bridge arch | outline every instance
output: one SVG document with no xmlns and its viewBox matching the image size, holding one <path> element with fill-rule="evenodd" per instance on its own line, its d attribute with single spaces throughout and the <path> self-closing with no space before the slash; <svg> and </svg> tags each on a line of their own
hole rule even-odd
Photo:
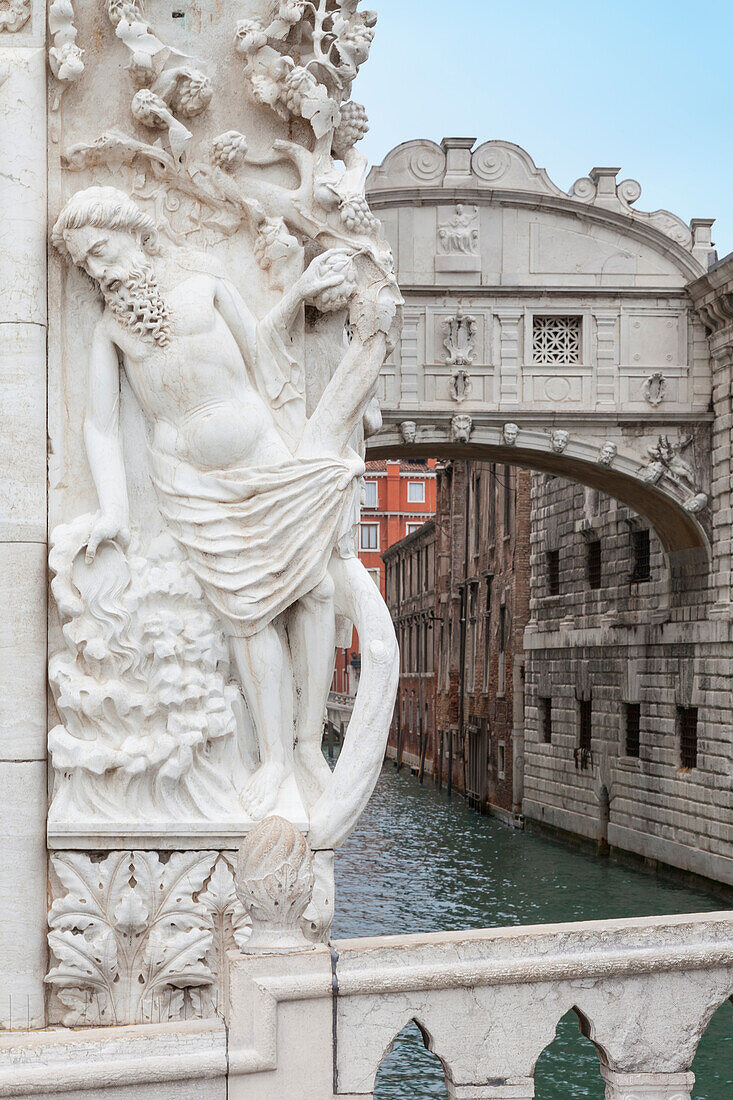
<svg viewBox="0 0 733 1100">
<path fill-rule="evenodd" d="M 653 484 L 648 467 L 634 455 L 616 451 L 609 466 L 598 461 L 605 446 L 619 447 L 611 440 L 569 439 L 562 453 L 553 448 L 550 432 L 520 428 L 515 445 L 507 446 L 504 437 L 504 427 L 480 424 L 472 428 L 468 442 L 457 441 L 450 424 L 437 424 L 417 428 L 415 442 L 405 443 L 400 426 L 388 425 L 369 442 L 368 459 L 436 458 L 480 461 L 511 465 L 572 480 L 612 496 L 648 520 L 658 535 L 667 555 L 695 550 L 709 554 L 709 542 L 702 515 L 689 509 L 698 507 L 696 500 L 675 484 Z"/>
</svg>

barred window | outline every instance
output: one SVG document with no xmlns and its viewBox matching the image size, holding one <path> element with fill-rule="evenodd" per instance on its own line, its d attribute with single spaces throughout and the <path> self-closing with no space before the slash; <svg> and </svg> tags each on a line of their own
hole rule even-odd
<svg viewBox="0 0 733 1100">
<path fill-rule="evenodd" d="M 639 759 L 640 753 L 640 719 L 641 709 L 640 704 L 632 703 L 625 704 L 626 733 L 625 746 L 625 756 Z"/>
<path fill-rule="evenodd" d="M 632 539 L 633 543 L 634 566 L 631 578 L 631 583 L 638 583 L 648 581 L 651 576 L 651 561 L 650 538 L 649 529 L 633 531 Z"/>
<path fill-rule="evenodd" d="M 553 718 L 552 711 L 552 697 L 541 697 L 540 702 L 540 708 L 542 720 L 543 734 L 544 744 L 552 744 L 552 732 L 553 734 L 552 723 Z"/>
<path fill-rule="evenodd" d="M 552 550 L 547 552 L 548 589 L 550 596 L 556 596 L 560 594 L 560 558 L 558 550 Z"/>
<path fill-rule="evenodd" d="M 680 760 L 682 769 L 693 769 L 697 767 L 698 755 L 698 707 L 678 707 L 678 726 L 680 742 Z"/>
<path fill-rule="evenodd" d="M 578 746 L 581 751 L 590 752 L 592 745 L 592 700 L 581 700 L 579 703 L 579 741 Z"/>
<path fill-rule="evenodd" d="M 535 315 L 533 319 L 533 363 L 541 365 L 562 365 L 581 363 L 582 318 L 578 316 L 549 316 Z"/>
<path fill-rule="evenodd" d="M 589 587 L 592 589 L 597 590 L 602 587 L 602 554 L 601 541 L 597 539 L 593 539 L 587 543 L 587 572 Z"/>
</svg>

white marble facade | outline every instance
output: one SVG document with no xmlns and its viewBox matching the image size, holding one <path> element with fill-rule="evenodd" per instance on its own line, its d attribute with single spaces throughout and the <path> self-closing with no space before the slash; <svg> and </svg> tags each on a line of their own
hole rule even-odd
<svg viewBox="0 0 733 1100">
<path fill-rule="evenodd" d="M 396 642 L 387 610 L 354 551 L 365 440 L 381 423 L 375 398 L 380 368 L 399 331 L 401 304 L 391 253 L 365 200 L 366 161 L 357 148 L 368 127 L 366 110 L 350 98 L 351 85 L 372 44 L 376 15 L 351 1 L 256 0 L 237 13 L 206 4 L 189 13 L 153 4 L 53 0 L 47 12 L 25 0 L 0 2 L 1 233 L 0 272 L 4 289 L 0 381 L 13 419 L 1 439 L 4 474 L 0 490 L 5 618 L 0 779 L 11 842 L 1 886 L 19 902 L 0 936 L 4 981 L 0 1011 L 8 1025 L 137 1023 L 207 1014 L 219 997 L 224 949 L 249 936 L 249 922 L 232 893 L 232 865 L 241 839 L 274 812 L 300 830 L 314 853 L 315 895 L 301 922 L 310 939 L 326 936 L 333 908 L 331 851 L 347 837 L 369 798 L 381 764 L 397 678 Z M 336 640 L 357 624 L 366 660 L 352 735 L 333 776 L 319 750 Z M 50 850 L 50 935 L 45 941 L 46 839 Z"/>
</svg>

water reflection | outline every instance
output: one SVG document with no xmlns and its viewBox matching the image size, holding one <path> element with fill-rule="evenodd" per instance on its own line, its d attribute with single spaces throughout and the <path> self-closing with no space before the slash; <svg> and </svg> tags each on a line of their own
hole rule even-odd
<svg viewBox="0 0 733 1100">
<path fill-rule="evenodd" d="M 469 810 L 462 799 L 448 800 L 428 784 L 422 787 L 405 770 L 400 774 L 390 765 L 384 769 L 374 797 L 357 830 L 337 858 L 335 938 L 440 931 L 445 930 L 709 911 L 724 907 L 718 899 L 578 850 L 557 841 L 518 831 Z M 536 1100 L 604 1100 L 595 1049 L 578 1033 L 577 1021 L 567 1018 L 560 1025 L 555 1043 L 542 1054 L 536 1076 Z M 381 1070 L 375 1095 L 381 1100 L 415 1100 L 419 1098 L 445 1098 L 447 1094 L 438 1061 L 424 1049 L 416 1028 L 401 1036 Z M 729 1007 L 715 1017 L 702 1043 L 695 1068 L 699 1078 L 694 1100 L 730 1100 L 733 1095 L 733 1021 Z"/>
</svg>

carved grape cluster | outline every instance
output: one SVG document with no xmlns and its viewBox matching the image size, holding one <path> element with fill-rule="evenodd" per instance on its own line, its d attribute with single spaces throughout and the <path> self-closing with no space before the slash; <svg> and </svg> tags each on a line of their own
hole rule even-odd
<svg viewBox="0 0 733 1100">
<path fill-rule="evenodd" d="M 289 71 L 284 81 L 281 97 L 285 106 L 292 114 L 301 115 L 304 100 L 312 97 L 318 93 L 318 83 L 311 73 L 301 66 L 296 66 Z"/>
<path fill-rule="evenodd" d="M 371 211 L 364 195 L 358 194 L 353 194 L 342 199 L 339 206 L 340 217 L 343 223 L 349 231 L 361 235 L 368 235 L 378 231 L 381 224 Z"/>
<path fill-rule="evenodd" d="M 246 138 L 239 131 L 231 130 L 220 135 L 212 142 L 211 153 L 211 160 L 218 167 L 226 171 L 230 171 L 242 163 L 246 156 L 248 149 Z"/>
<path fill-rule="evenodd" d="M 368 117 L 365 108 L 357 102 L 349 101 L 340 107 L 340 122 L 334 133 L 332 147 L 334 156 L 343 159 L 350 149 L 368 133 L 369 129 Z"/>
<path fill-rule="evenodd" d="M 336 252 L 322 259 L 322 274 L 330 272 L 341 275 L 341 281 L 334 286 L 329 287 L 313 298 L 312 303 L 319 311 L 324 313 L 333 312 L 346 308 L 357 288 L 357 274 L 352 258 L 346 254 Z"/>
</svg>

